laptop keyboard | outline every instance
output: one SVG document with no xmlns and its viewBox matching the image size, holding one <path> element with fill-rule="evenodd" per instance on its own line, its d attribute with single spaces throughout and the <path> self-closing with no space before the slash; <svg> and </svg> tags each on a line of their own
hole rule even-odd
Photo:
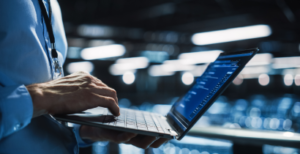
<svg viewBox="0 0 300 154">
<path fill-rule="evenodd" d="M 120 116 L 116 117 L 116 121 L 111 122 L 103 123 L 102 124 L 115 126 L 128 128 L 142 130 L 157 132 L 164 133 L 168 133 L 167 130 L 169 128 L 163 127 L 165 126 L 161 120 L 159 119 L 159 115 L 153 113 L 140 111 L 136 110 L 127 109 L 121 108 L 120 111 Z M 107 108 L 102 108 L 101 114 L 104 115 L 112 115 L 108 110 Z"/>
</svg>

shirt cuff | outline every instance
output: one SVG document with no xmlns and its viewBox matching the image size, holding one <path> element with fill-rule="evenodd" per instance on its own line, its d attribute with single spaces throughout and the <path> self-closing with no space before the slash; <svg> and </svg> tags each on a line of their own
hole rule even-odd
<svg viewBox="0 0 300 154">
<path fill-rule="evenodd" d="M 73 130 L 74 133 L 79 147 L 85 147 L 90 146 L 95 142 L 93 142 L 89 140 L 82 140 L 82 138 L 80 136 L 79 132 L 81 125 L 75 124 L 74 123 Z"/>
<path fill-rule="evenodd" d="M 0 87 L 0 119 L 1 117 L 0 124 L 0 139 L 9 135 L 17 131 L 22 129 L 28 125 L 31 121 L 33 114 L 33 107 L 32 100 L 30 94 L 24 85 L 20 85 L 16 86 Z"/>
</svg>

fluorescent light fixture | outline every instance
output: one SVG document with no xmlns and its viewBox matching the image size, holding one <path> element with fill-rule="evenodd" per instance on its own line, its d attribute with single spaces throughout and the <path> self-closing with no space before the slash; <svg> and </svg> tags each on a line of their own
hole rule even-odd
<svg viewBox="0 0 300 154">
<path fill-rule="evenodd" d="M 272 60 L 272 56 L 273 58 L 272 54 L 268 53 L 260 53 L 262 54 L 257 54 L 248 62 L 246 66 L 253 66 L 262 65 L 266 65 L 271 64 Z"/>
<path fill-rule="evenodd" d="M 242 40 L 257 38 L 265 37 L 270 36 L 272 32 L 270 27 L 267 25 L 253 25 L 255 26 L 250 26 L 235 28 L 213 31 L 209 32 L 205 32 L 197 33 L 192 36 L 192 42 L 197 45 L 206 45 L 218 43 L 228 42 Z"/>
<path fill-rule="evenodd" d="M 174 74 L 174 72 L 179 71 L 186 71 L 190 72 L 193 76 L 201 76 L 207 66 L 205 65 L 198 66 L 187 64 L 186 64 L 185 60 L 167 60 L 161 65 L 153 65 L 149 68 L 148 72 L 150 76 L 169 76 Z M 197 72 L 198 71 L 200 72 Z"/>
<path fill-rule="evenodd" d="M 296 67 L 300 67 L 300 58 L 299 56 L 297 57 L 288 57 L 274 58 L 273 61 L 273 68 L 276 69 L 291 68 Z"/>
<path fill-rule="evenodd" d="M 116 64 L 115 66 L 114 64 L 109 67 L 109 72 L 113 75 L 118 76 L 119 75 L 123 75 L 125 73 L 130 71 L 130 72 L 134 73 L 137 71 L 135 70 L 128 70 L 120 69 Z"/>
<path fill-rule="evenodd" d="M 243 79 L 255 79 L 259 78 L 259 75 L 261 74 L 243 74 L 242 77 L 243 75 Z"/>
<path fill-rule="evenodd" d="M 124 66 L 120 66 L 120 68 L 129 70 L 130 69 L 139 69 L 146 68 L 148 66 L 149 62 L 149 60 L 145 57 L 134 57 L 132 58 L 126 58 L 118 59 L 116 62 L 117 65 L 122 65 Z"/>
<path fill-rule="evenodd" d="M 136 57 L 132 58 L 126 58 L 118 59 L 115 64 L 111 65 L 109 69 L 110 73 L 113 75 L 122 75 L 126 72 L 128 71 L 135 72 L 135 69 L 142 69 L 148 67 L 149 63 L 148 59 L 144 57 Z"/>
<path fill-rule="evenodd" d="M 94 66 L 93 63 L 85 61 L 86 62 L 73 62 L 68 64 L 66 70 L 67 68 L 68 73 L 72 74 L 73 73 L 77 72 L 82 71 L 90 73 L 94 70 Z"/>
<path fill-rule="evenodd" d="M 219 54 L 223 52 L 222 50 L 213 50 L 209 51 L 204 51 L 198 52 L 184 53 L 180 54 L 178 58 L 181 60 L 185 60 L 183 61 L 187 64 L 194 64 L 205 63 L 209 63 L 215 61 L 219 55 Z"/>
<path fill-rule="evenodd" d="M 112 44 L 114 45 L 109 45 L 96 47 L 92 47 L 83 49 L 81 53 L 81 57 L 86 60 L 101 59 L 105 58 L 116 57 L 121 56 L 125 54 L 126 50 L 124 46 L 120 44 Z"/>
<path fill-rule="evenodd" d="M 193 70 L 189 71 L 190 72 L 194 75 L 192 76 L 198 77 L 202 75 L 208 66 L 208 64 L 204 64 L 206 65 L 199 65 L 195 66 Z"/>
<path fill-rule="evenodd" d="M 285 132 L 284 131 L 283 136 L 288 137 L 293 137 L 295 134 L 292 132 Z"/>
<path fill-rule="evenodd" d="M 152 65 L 148 70 L 148 74 L 151 76 L 155 76 L 153 77 L 160 76 L 170 76 L 174 75 L 174 72 L 165 70 L 164 66 L 163 68 L 162 65 Z"/>
<path fill-rule="evenodd" d="M 300 69 L 290 68 L 292 69 L 285 69 L 281 71 L 281 75 L 283 75 L 283 76 L 287 74 L 289 74 L 294 75 L 299 73 L 300 71 Z"/>
<path fill-rule="evenodd" d="M 241 74 L 243 75 L 248 74 L 264 74 L 269 72 L 270 70 L 271 69 L 267 66 L 254 66 L 252 67 L 246 67 L 242 70 Z"/>
<path fill-rule="evenodd" d="M 163 67 L 164 70 L 169 72 L 180 71 L 189 71 L 194 69 L 195 67 L 195 65 L 192 65 L 186 64 L 184 60 L 167 60 L 160 66 Z"/>
</svg>

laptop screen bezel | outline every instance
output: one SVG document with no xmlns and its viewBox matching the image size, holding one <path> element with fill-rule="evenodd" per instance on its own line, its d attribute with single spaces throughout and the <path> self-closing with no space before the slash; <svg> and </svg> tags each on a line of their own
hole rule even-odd
<svg viewBox="0 0 300 154">
<path fill-rule="evenodd" d="M 175 117 L 170 115 L 173 114 L 174 116 L 174 114 L 176 103 L 181 100 L 182 97 L 177 100 L 169 112 L 166 117 L 167 117 L 168 122 L 176 131 L 178 135 L 176 138 L 178 140 L 182 139 L 187 132 L 191 129 L 198 120 L 207 110 L 224 91 L 230 84 L 241 71 L 249 61 L 259 50 L 258 48 L 253 48 L 255 49 L 249 49 L 237 52 L 225 53 L 221 53 L 219 57 L 224 56 L 237 55 L 247 53 L 252 53 L 248 56 L 245 56 L 243 62 L 241 62 L 239 67 L 237 69 L 220 88 L 212 97 L 196 116 L 193 119 L 190 123 L 186 130 L 182 130 L 180 126 L 176 123 L 179 122 L 180 124 L 180 121 L 178 119 L 177 122 L 173 119 Z"/>
</svg>

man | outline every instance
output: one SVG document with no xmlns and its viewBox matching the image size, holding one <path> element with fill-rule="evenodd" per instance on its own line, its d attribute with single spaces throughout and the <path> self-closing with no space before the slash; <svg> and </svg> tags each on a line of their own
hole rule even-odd
<svg viewBox="0 0 300 154">
<path fill-rule="evenodd" d="M 56 153 L 78 153 L 78 146 L 84 146 L 88 145 L 94 141 L 109 141 L 119 143 L 127 143 L 141 148 L 158 147 L 167 140 L 153 137 L 134 134 L 86 126 L 77 126 L 72 130 L 62 125 L 50 116 L 51 114 L 68 113 L 72 113 L 99 106 L 107 107 L 114 115 L 119 116 L 118 98 L 115 90 L 109 87 L 98 79 L 86 73 L 81 72 L 57 79 L 53 80 L 54 72 L 54 63 L 51 57 L 51 45 L 48 33 L 38 0 L 26 1 L 28 0 L 11 0 L 7 1 L 0 1 L 0 153 L 47 153 L 51 154 Z M 59 6 L 56 0 L 51 0 L 52 12 L 52 22 L 59 62 L 62 66 L 65 57 L 67 46 Z M 49 4 L 48 0 L 42 0 L 49 15 Z"/>
</svg>

